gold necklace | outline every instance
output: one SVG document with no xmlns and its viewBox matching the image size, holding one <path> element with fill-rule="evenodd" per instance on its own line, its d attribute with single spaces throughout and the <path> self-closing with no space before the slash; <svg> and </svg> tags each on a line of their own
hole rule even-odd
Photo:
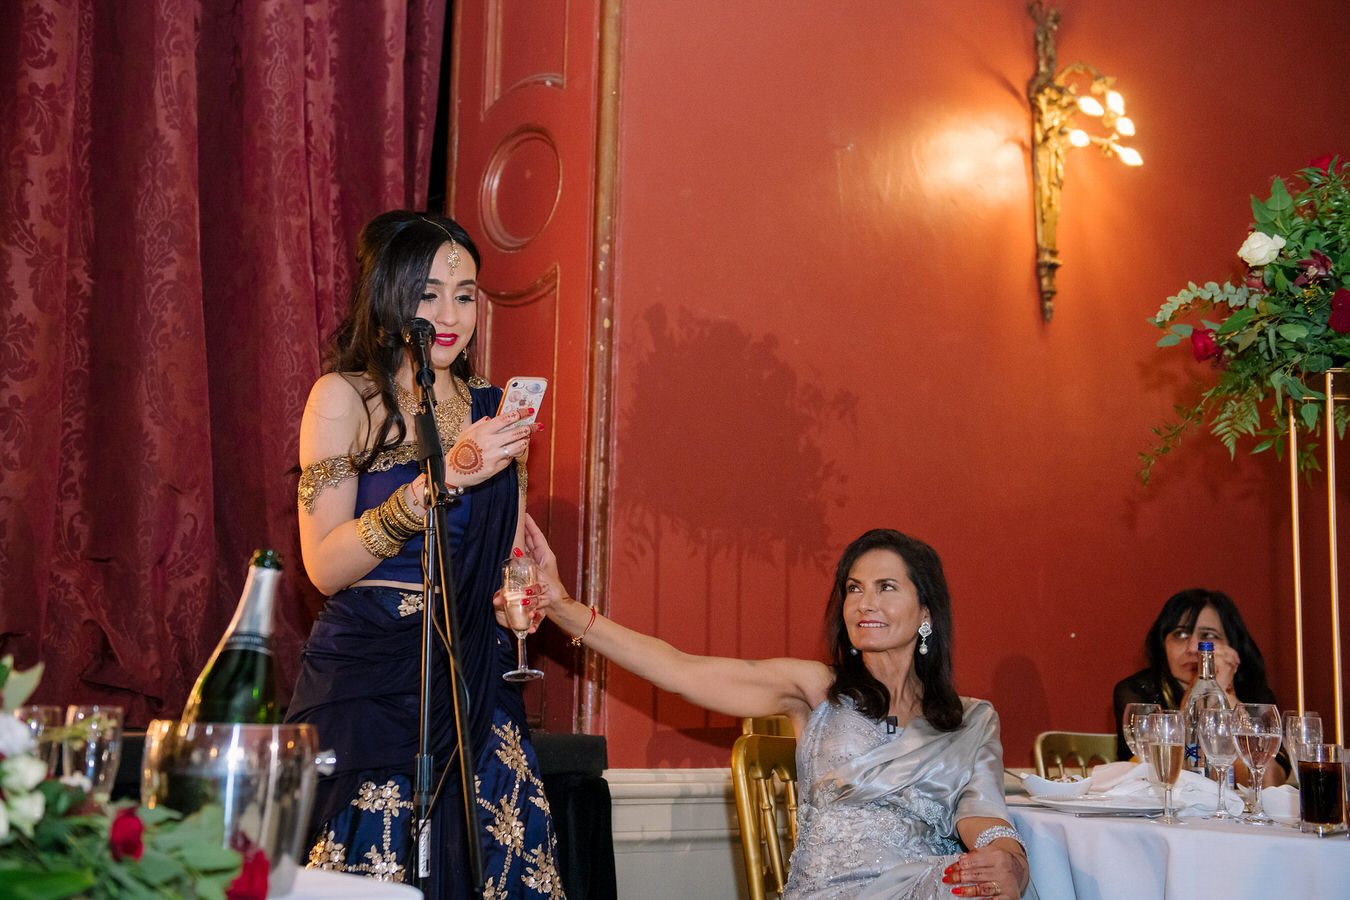
<svg viewBox="0 0 1350 900">
<path fill-rule="evenodd" d="M 452 397 L 435 401 L 433 405 L 433 412 L 439 434 L 446 450 L 453 444 L 470 409 L 470 403 L 467 388 L 459 377 L 452 377 Z M 413 418 L 418 410 L 419 398 L 411 391 L 395 380 L 395 390 L 399 408 L 411 429 Z"/>
</svg>

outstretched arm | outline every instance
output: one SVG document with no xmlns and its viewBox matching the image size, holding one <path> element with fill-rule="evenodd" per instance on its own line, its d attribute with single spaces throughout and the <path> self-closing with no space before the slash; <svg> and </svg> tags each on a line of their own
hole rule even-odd
<svg viewBox="0 0 1350 900">
<path fill-rule="evenodd" d="M 556 560 L 541 531 L 528 515 L 525 521 L 525 546 L 538 563 L 540 580 L 546 592 L 545 612 L 554 623 L 573 636 L 583 635 L 586 646 L 635 674 L 708 710 L 739 717 L 787 714 L 800 726 L 813 708 L 823 700 L 831 679 L 830 670 L 820 662 L 789 658 L 754 660 L 692 655 L 679 650 L 666 642 L 624 627 L 597 614 L 593 617 L 592 609 L 571 599 L 558 576 Z"/>
</svg>

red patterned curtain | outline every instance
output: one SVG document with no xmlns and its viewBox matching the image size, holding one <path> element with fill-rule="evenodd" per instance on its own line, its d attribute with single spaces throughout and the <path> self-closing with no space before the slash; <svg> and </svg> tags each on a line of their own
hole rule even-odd
<svg viewBox="0 0 1350 900">
<path fill-rule="evenodd" d="M 446 0 L 137 0 L 12 0 L 0 4 L 0 553 L 0 652 L 47 665 L 38 702 L 121 702 L 133 723 L 175 714 L 233 611 L 249 554 L 257 546 L 276 546 L 289 564 L 278 612 L 278 656 L 284 684 L 293 679 L 298 649 L 319 601 L 300 564 L 294 498 L 298 422 L 327 337 L 345 305 L 354 237 L 364 221 L 384 208 L 425 206 Z"/>
</svg>

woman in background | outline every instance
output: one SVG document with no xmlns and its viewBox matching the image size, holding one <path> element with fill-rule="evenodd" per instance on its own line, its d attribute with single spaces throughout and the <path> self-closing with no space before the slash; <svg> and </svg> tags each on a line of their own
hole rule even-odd
<svg viewBox="0 0 1350 900">
<path fill-rule="evenodd" d="M 493 614 L 492 597 L 521 528 L 524 469 L 515 464 L 527 449 L 531 428 L 513 425 L 517 412 L 494 416 L 502 391 L 474 375 L 470 361 L 477 318 L 479 253 L 467 234 L 452 219 L 396 210 L 377 216 L 362 230 L 358 270 L 349 311 L 334 336 L 326 368 L 309 395 L 300 428 L 299 526 L 304 565 L 313 583 L 329 597 L 302 653 L 302 667 L 286 720 L 315 724 L 324 746 L 335 748 L 339 769 L 319 782 L 310 865 L 398 881 L 414 881 L 417 848 L 411 837 L 413 772 L 418 749 L 423 604 L 422 527 L 427 512 L 411 429 L 416 406 L 413 364 L 400 336 L 404 325 L 415 316 L 431 321 L 437 333 L 431 350 L 437 427 L 445 452 L 447 485 L 454 496 L 448 514 L 460 629 L 460 677 L 469 697 L 469 729 L 477 759 L 479 831 L 489 898 L 562 898 L 555 865 L 555 840 L 518 687 L 500 677 L 512 664 L 512 642 Z M 467 850 L 447 655 L 437 641 L 431 689 L 430 745 L 435 761 L 431 880 L 423 887 L 428 898 L 469 897 Z"/>
<path fill-rule="evenodd" d="M 1167 600 L 1145 637 L 1145 651 L 1149 666 L 1118 682 L 1113 692 L 1119 759 L 1132 757 L 1123 734 L 1123 708 L 1130 702 L 1158 703 L 1165 709 L 1178 709 L 1187 691 L 1199 676 L 1199 642 L 1208 640 L 1214 644 L 1215 677 L 1230 703 L 1277 703 L 1273 692 L 1267 684 L 1265 665 L 1261 652 L 1250 635 L 1234 602 L 1225 593 L 1194 588 L 1181 591 Z M 1283 751 L 1265 773 L 1265 786 L 1280 784 L 1287 778 L 1289 763 Z"/>
<path fill-rule="evenodd" d="M 1018 899 L 1030 884 L 1025 852 L 1004 805 L 1002 759 L 997 713 L 987 701 L 959 697 L 951 681 L 951 602 L 939 557 L 929 545 L 890 529 L 864 533 L 842 553 L 825 615 L 832 663 L 786 658 L 753 661 L 686 654 L 665 642 L 622 627 L 569 598 L 558 577 L 556 561 L 541 532 L 527 516 L 525 538 L 545 585 L 541 608 L 557 624 L 598 653 L 657 685 L 707 709 L 738 717 L 786 714 L 798 735 L 798 835 L 783 900 L 867 900 L 928 900 L 939 897 Z"/>
</svg>

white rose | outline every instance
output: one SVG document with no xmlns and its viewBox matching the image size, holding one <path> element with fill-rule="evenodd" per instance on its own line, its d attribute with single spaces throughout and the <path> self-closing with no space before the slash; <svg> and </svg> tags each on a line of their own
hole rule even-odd
<svg viewBox="0 0 1350 900">
<path fill-rule="evenodd" d="M 1250 266 L 1256 267 L 1265 265 L 1273 261 L 1277 258 L 1280 249 L 1285 246 L 1286 240 L 1280 236 L 1272 236 L 1259 232 L 1254 232 L 1245 239 L 1237 254 Z"/>
<path fill-rule="evenodd" d="M 6 758 L 0 765 L 0 787 L 6 792 L 29 792 L 46 777 L 46 764 L 33 756 L 24 754 Z"/>
<path fill-rule="evenodd" d="M 0 756 L 13 756 L 31 751 L 34 747 L 34 742 L 31 731 L 26 724 L 7 712 L 0 712 Z"/>
<path fill-rule="evenodd" d="M 33 792 L 25 794 L 9 796 L 7 800 L 9 824 L 16 829 L 31 837 L 33 833 L 33 827 L 42 817 L 45 810 L 45 798 L 41 793 Z"/>
</svg>

